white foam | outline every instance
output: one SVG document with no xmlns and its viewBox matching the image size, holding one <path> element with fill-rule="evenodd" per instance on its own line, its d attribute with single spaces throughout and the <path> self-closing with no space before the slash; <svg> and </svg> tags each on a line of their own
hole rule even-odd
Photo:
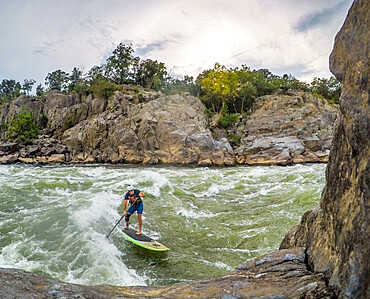
<svg viewBox="0 0 370 299">
<path fill-rule="evenodd" d="M 221 269 L 225 269 L 229 271 L 232 271 L 233 269 L 232 267 L 226 264 L 219 261 L 213 262 L 208 261 L 203 259 L 199 259 L 199 261 L 209 266 L 216 267 Z"/>
</svg>

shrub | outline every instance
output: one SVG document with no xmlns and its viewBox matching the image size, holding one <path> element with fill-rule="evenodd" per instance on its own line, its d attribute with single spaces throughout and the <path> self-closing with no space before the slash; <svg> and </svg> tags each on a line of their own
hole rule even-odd
<svg viewBox="0 0 370 299">
<path fill-rule="evenodd" d="M 65 122 L 65 123 L 68 129 L 69 128 L 73 127 L 73 120 L 71 118 L 67 118 Z"/>
<path fill-rule="evenodd" d="M 230 142 L 233 146 L 237 146 L 241 144 L 240 143 L 242 137 L 233 133 L 230 133 L 229 136 Z"/>
<path fill-rule="evenodd" d="M 93 92 L 96 97 L 102 97 L 109 98 L 114 92 L 115 91 L 123 89 L 121 87 L 121 86 L 110 81 L 106 80 L 99 80 L 90 85 L 90 90 Z"/>
<path fill-rule="evenodd" d="M 81 83 L 76 83 L 73 87 L 73 91 L 77 92 L 75 93 L 84 94 L 88 94 L 90 90 L 90 88 L 87 84 Z"/>
<path fill-rule="evenodd" d="M 29 144 L 33 139 L 38 137 L 38 131 L 37 126 L 33 117 L 32 110 L 26 112 L 24 107 L 22 107 L 21 111 L 17 118 L 13 119 L 7 129 L 8 133 L 8 139 L 16 140 L 17 142 Z"/>
<path fill-rule="evenodd" d="M 220 117 L 217 122 L 217 125 L 222 127 L 225 128 L 229 127 L 231 124 L 236 123 L 239 119 L 239 114 L 225 114 Z"/>
</svg>

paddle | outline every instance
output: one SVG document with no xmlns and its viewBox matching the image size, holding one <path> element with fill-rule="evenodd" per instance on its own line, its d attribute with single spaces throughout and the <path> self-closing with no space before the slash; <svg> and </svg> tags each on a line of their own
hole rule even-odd
<svg viewBox="0 0 370 299">
<path fill-rule="evenodd" d="M 112 232 L 117 226 L 124 217 L 126 215 L 122 215 L 122 216 L 116 224 L 109 233 L 106 237 L 107 238 L 109 238 L 109 236 Z"/>
</svg>

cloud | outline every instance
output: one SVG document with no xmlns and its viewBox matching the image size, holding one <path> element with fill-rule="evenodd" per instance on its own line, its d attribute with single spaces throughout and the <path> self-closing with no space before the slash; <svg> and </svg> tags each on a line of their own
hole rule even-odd
<svg viewBox="0 0 370 299">
<path fill-rule="evenodd" d="M 166 50 L 166 48 L 168 48 L 172 46 L 177 45 L 184 39 L 184 36 L 180 34 L 171 34 L 167 37 L 164 37 L 155 41 L 143 42 L 135 47 L 135 54 L 136 54 L 141 57 L 146 57 L 150 55 L 154 52 Z"/>
<path fill-rule="evenodd" d="M 155 50 L 163 50 L 165 47 L 169 42 L 166 38 L 165 40 L 154 42 L 144 45 L 146 46 L 138 47 L 135 51 L 135 53 L 141 57 L 145 57 L 148 54 Z"/>
<path fill-rule="evenodd" d="M 295 32 L 306 32 L 312 29 L 327 25 L 333 19 L 339 14 L 337 13 L 341 13 L 346 10 L 347 10 L 348 6 L 348 1 L 345 0 L 340 2 L 336 5 L 322 10 L 318 12 L 313 13 L 302 16 L 300 20 L 292 27 Z"/>
<path fill-rule="evenodd" d="M 343 22 L 347 9 L 353 0 L 315 0 L 307 1 L 285 0 L 276 1 L 270 0 L 263 1 L 181 0 L 175 1 L 155 0 L 151 1 L 107 0 L 94 1 L 86 0 L 43 1 L 39 0 L 10 1 L 0 0 L 0 18 L 3 22 L 0 28 L 0 35 L 3 41 L 0 45 L 0 77 L 13 78 L 21 81 L 25 78 L 34 78 L 39 82 L 43 80 L 48 72 L 58 69 L 69 71 L 75 66 L 82 66 L 86 71 L 95 65 L 102 65 L 119 43 L 132 44 L 136 54 L 143 59 L 149 58 L 165 63 L 167 69 L 177 74 L 196 76 L 204 70 L 211 68 L 218 62 L 228 67 L 235 67 L 244 64 L 254 69 L 267 68 L 280 75 L 290 73 L 300 79 L 310 80 L 309 76 L 327 77 L 330 73 L 328 67 L 328 59 L 335 35 Z M 18 16 L 18 21 L 14 23 L 14 16 Z"/>
</svg>

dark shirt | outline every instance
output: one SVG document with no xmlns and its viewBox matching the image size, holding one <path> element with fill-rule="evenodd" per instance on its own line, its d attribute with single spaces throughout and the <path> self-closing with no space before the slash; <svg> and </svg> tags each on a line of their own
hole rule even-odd
<svg viewBox="0 0 370 299">
<path fill-rule="evenodd" d="M 129 200 L 131 204 L 132 203 L 137 199 L 138 199 L 139 199 L 139 200 L 137 200 L 138 204 L 140 200 L 140 198 L 139 195 L 141 192 L 140 190 L 136 189 L 134 189 L 134 194 L 130 195 L 130 194 L 128 191 L 125 195 L 124 200 Z"/>
</svg>

